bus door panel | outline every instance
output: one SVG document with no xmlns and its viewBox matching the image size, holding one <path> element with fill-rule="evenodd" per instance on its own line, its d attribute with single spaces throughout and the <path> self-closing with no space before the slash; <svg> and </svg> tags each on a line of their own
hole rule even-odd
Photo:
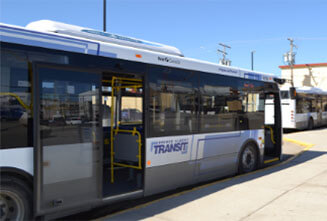
<svg viewBox="0 0 327 221">
<path fill-rule="evenodd" d="M 282 132 L 281 117 L 282 119 L 281 112 L 281 104 L 280 97 L 278 92 L 268 92 L 266 93 L 265 104 L 265 139 L 264 137 L 265 145 L 265 155 L 273 156 L 275 157 L 279 157 L 281 153 L 281 142 Z"/>
<path fill-rule="evenodd" d="M 265 125 L 271 125 L 275 124 L 275 102 L 273 94 L 270 94 L 266 96 L 265 103 Z"/>
<path fill-rule="evenodd" d="M 100 120 L 100 92 L 101 78 L 98 74 L 70 68 L 39 64 L 35 65 L 36 73 L 34 81 L 34 87 L 35 93 L 34 102 L 35 124 L 35 182 L 34 189 L 35 199 L 34 206 L 37 215 L 66 210 L 68 208 L 80 207 L 98 199 L 100 195 L 101 184 L 100 180 L 101 168 L 101 154 L 102 126 Z"/>
</svg>

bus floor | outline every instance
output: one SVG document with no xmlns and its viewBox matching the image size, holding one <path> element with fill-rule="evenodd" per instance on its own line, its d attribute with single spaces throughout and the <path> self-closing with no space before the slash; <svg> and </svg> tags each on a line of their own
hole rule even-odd
<svg viewBox="0 0 327 221">
<path fill-rule="evenodd" d="M 103 196 L 105 197 L 117 195 L 134 191 L 141 189 L 142 189 L 142 174 L 140 170 L 133 169 L 131 168 L 119 167 L 115 167 L 114 172 L 114 181 L 115 182 L 111 183 L 111 172 L 110 167 L 104 167 L 103 172 Z"/>
</svg>

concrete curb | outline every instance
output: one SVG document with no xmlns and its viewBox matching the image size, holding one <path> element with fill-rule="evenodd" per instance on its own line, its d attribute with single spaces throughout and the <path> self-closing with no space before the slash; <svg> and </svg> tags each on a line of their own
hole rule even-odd
<svg viewBox="0 0 327 221">
<path fill-rule="evenodd" d="M 288 138 L 283 138 L 284 141 L 289 142 L 305 147 L 304 151 L 305 150 L 308 150 L 314 146 L 314 144 L 310 144 L 310 143 L 303 142 L 296 140 Z"/>
</svg>

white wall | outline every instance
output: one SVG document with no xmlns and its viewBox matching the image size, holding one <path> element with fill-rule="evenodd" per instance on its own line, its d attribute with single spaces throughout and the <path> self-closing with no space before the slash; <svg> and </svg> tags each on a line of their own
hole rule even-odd
<svg viewBox="0 0 327 221">
<path fill-rule="evenodd" d="M 317 87 L 322 89 L 327 90 L 327 63 L 326 66 L 311 66 L 307 67 L 295 68 L 293 70 L 294 82 L 294 86 L 297 87 L 307 86 L 312 87 Z M 281 69 L 281 77 L 285 79 L 291 79 L 291 70 L 289 69 Z"/>
</svg>

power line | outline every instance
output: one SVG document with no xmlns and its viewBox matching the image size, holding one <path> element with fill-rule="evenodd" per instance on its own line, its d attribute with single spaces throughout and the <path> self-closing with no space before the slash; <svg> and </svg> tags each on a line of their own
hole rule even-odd
<svg viewBox="0 0 327 221">
<path fill-rule="evenodd" d="M 223 47 L 223 50 L 217 49 L 217 53 L 218 52 L 222 54 L 222 58 L 220 59 L 219 60 L 219 64 L 229 66 L 231 65 L 231 60 L 227 59 L 226 60 L 226 55 L 228 55 L 227 51 L 226 53 L 226 48 L 231 49 L 231 47 L 227 45 L 220 43 L 218 44 Z"/>
<path fill-rule="evenodd" d="M 284 54 L 284 61 L 287 62 L 290 67 L 291 71 L 291 86 L 294 87 L 294 81 L 293 66 L 295 63 L 295 54 L 293 51 L 294 47 L 298 48 L 297 47 L 294 43 L 294 40 L 295 39 L 291 38 L 286 39 L 290 41 L 290 51 Z"/>
</svg>

